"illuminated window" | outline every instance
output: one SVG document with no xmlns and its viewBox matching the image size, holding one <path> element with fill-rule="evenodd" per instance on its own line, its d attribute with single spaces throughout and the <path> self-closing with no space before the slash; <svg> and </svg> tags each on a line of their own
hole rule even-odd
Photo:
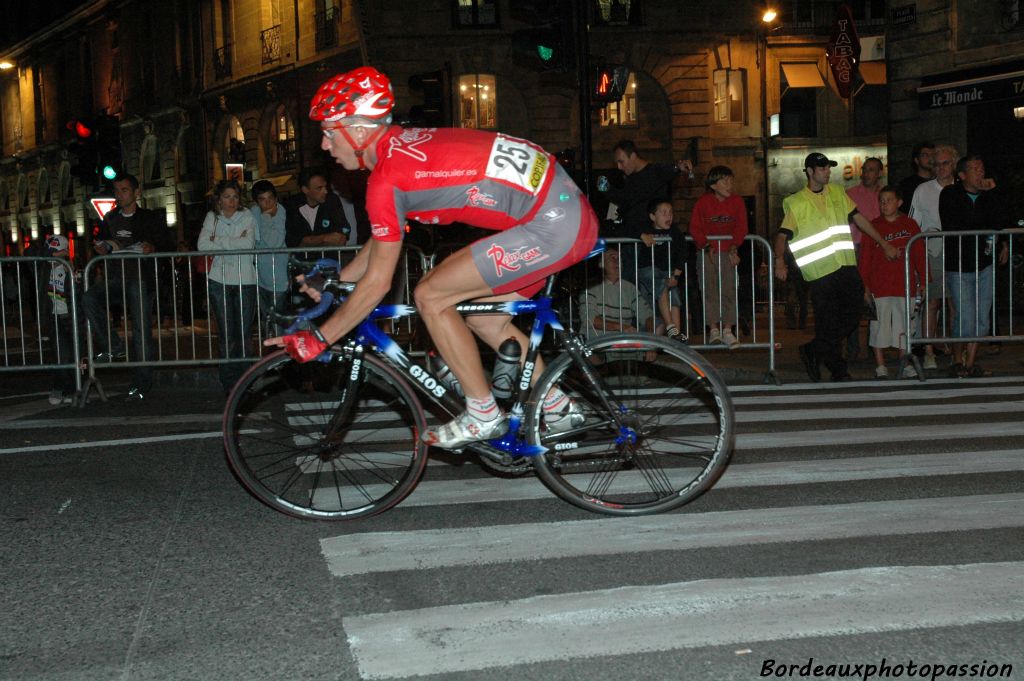
<svg viewBox="0 0 1024 681">
<path fill-rule="evenodd" d="M 460 127 L 467 128 L 496 129 L 497 125 L 496 116 L 496 83 L 494 75 L 482 74 L 468 74 L 459 77 L 459 106 Z"/>
<path fill-rule="evenodd" d="M 245 163 L 245 137 L 244 132 L 237 118 L 232 116 L 228 123 L 226 137 L 224 142 L 225 146 L 225 157 L 229 163 Z"/>
<path fill-rule="evenodd" d="M 714 102 L 714 122 L 719 123 L 744 123 L 746 119 L 746 74 L 744 69 L 718 69 L 713 72 Z"/>
<path fill-rule="evenodd" d="M 494 27 L 498 26 L 497 11 L 497 4 L 495 0 L 454 0 L 454 19 L 456 27 Z"/>
<path fill-rule="evenodd" d="M 627 82 L 623 97 L 616 102 L 610 103 L 600 110 L 600 125 L 605 126 L 634 126 L 638 125 L 636 90 L 637 86 L 635 75 L 631 73 Z"/>
</svg>

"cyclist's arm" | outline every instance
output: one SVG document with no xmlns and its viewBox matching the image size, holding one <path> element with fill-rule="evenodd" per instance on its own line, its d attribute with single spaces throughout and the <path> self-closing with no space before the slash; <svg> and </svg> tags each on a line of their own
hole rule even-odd
<svg viewBox="0 0 1024 681">
<path fill-rule="evenodd" d="M 402 246 L 402 241 L 384 241 L 372 240 L 360 252 L 356 259 L 341 272 L 341 278 L 346 280 L 347 271 L 354 267 L 358 267 L 357 261 L 361 257 L 366 266 L 354 290 L 324 324 L 320 327 L 320 331 L 328 343 L 332 343 L 347 334 L 367 317 L 391 289 L 393 275 L 400 257 Z"/>
<path fill-rule="evenodd" d="M 352 261 L 339 272 L 339 280 L 345 282 L 357 282 L 363 277 L 367 269 L 369 259 L 375 243 L 379 243 L 375 240 L 371 239 L 368 243 L 358 250 Z"/>
</svg>

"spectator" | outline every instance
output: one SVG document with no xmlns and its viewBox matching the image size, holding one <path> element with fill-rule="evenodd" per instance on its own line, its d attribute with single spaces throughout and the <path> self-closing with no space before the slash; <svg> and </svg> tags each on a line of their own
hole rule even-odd
<svg viewBox="0 0 1024 681">
<path fill-rule="evenodd" d="M 939 197 L 943 188 L 953 184 L 955 167 L 958 159 L 958 152 L 951 146 L 943 145 L 933 149 L 935 153 L 928 157 L 935 174 L 934 179 L 923 182 L 914 190 L 909 216 L 917 222 L 922 232 L 937 232 L 943 230 L 939 212 Z M 927 301 L 926 322 L 923 332 L 925 336 L 944 335 L 944 330 L 937 327 L 939 307 L 944 296 L 943 238 L 927 238 L 928 268 L 931 277 L 926 290 Z M 923 365 L 924 369 L 937 369 L 934 345 L 925 346 L 925 356 Z"/>
<path fill-rule="evenodd" d="M 590 287 L 580 295 L 579 301 L 582 327 L 588 338 L 595 335 L 614 332 L 636 332 L 640 326 L 650 333 L 654 330 L 653 317 L 649 306 L 633 284 L 620 278 L 620 254 L 616 248 L 610 247 L 602 255 L 601 266 L 603 273 L 602 282 Z"/>
<path fill-rule="evenodd" d="M 69 261 L 64 263 L 51 262 L 47 291 L 50 299 L 53 324 L 53 334 L 57 355 L 54 360 L 59 364 L 77 362 L 74 352 L 73 336 L 75 332 L 71 307 L 72 300 L 71 289 L 75 284 L 76 274 L 69 259 L 69 244 L 67 238 L 61 235 L 51 235 L 46 242 L 50 256 Z M 72 404 L 77 387 L 75 369 L 62 369 L 54 372 L 53 380 L 48 399 L 50 405 Z"/>
<path fill-rule="evenodd" d="M 648 207 L 651 201 L 658 199 L 671 199 L 671 183 L 682 172 L 692 172 L 693 166 L 689 160 L 681 160 L 672 164 L 652 163 L 640 156 L 633 140 L 622 140 L 613 147 L 614 159 L 617 167 L 624 175 L 623 187 L 605 187 L 606 198 L 616 205 L 621 224 L 615 235 L 638 240 L 649 224 Z M 629 252 L 622 254 L 626 258 L 623 268 L 623 275 L 631 281 L 636 281 L 636 271 Z"/>
<path fill-rule="evenodd" d="M 210 302 L 218 327 L 221 357 L 228 360 L 245 357 L 255 311 L 256 275 L 252 255 L 233 255 L 218 255 L 214 257 L 207 274 Z M 215 209 L 207 214 L 198 241 L 198 251 L 242 250 L 254 248 L 256 227 L 252 214 L 247 210 L 240 210 L 240 187 L 234 180 L 221 180 L 214 189 Z M 243 363 L 227 361 L 220 364 L 219 374 L 222 387 L 226 395 L 245 371 Z"/>
<path fill-rule="evenodd" d="M 1000 239 L 997 248 L 995 236 L 954 237 L 946 239 L 945 260 L 946 284 L 953 310 L 953 317 L 950 331 L 953 338 L 986 337 L 990 331 L 994 261 L 1004 266 L 1008 260 L 1008 247 L 1006 241 Z M 992 181 L 986 181 L 984 161 L 977 155 L 972 154 L 960 159 L 955 168 L 960 181 L 942 189 L 939 200 L 939 212 L 943 231 L 980 231 L 1001 230 L 1010 223 L 997 194 L 984 190 Z M 984 377 L 992 374 L 975 364 L 978 342 L 968 342 L 965 351 L 960 343 L 953 345 L 953 364 L 950 374 L 959 377 Z"/>
<path fill-rule="evenodd" d="M 859 213 L 872 222 L 880 216 L 879 197 L 879 191 L 881 187 L 880 179 L 884 169 L 882 161 L 875 157 L 868 157 L 861 166 L 861 183 L 847 190 L 848 196 L 854 201 Z M 859 338 L 859 324 L 846 340 L 847 362 L 853 362 L 858 356 L 860 351 Z M 859 260 L 861 237 L 861 232 L 851 222 L 851 229 L 855 250 Z"/>
<path fill-rule="evenodd" d="M 273 184 L 266 180 L 259 180 L 252 186 L 252 195 L 257 205 L 252 207 L 252 215 L 256 226 L 255 245 L 256 249 L 282 249 L 286 247 L 286 211 L 277 201 L 277 193 Z M 259 308 L 263 315 L 272 310 L 284 311 L 286 305 L 289 288 L 288 269 L 288 253 L 280 253 L 273 255 L 257 256 L 256 261 L 259 303 Z M 274 335 L 280 335 L 284 329 L 277 328 Z"/>
<path fill-rule="evenodd" d="M 833 381 L 849 380 L 850 376 L 840 350 L 840 344 L 856 326 L 863 301 L 863 285 L 857 269 L 849 223 L 854 220 L 857 227 L 880 245 L 887 259 L 895 259 L 898 252 L 882 238 L 870 223 L 859 214 L 853 202 L 839 186 L 829 184 L 831 169 L 838 164 L 817 151 L 805 157 L 804 166 L 808 186 L 784 200 L 784 219 L 774 241 L 775 275 L 784 282 L 788 275 L 784 254 L 788 242 L 801 273 L 809 285 L 815 312 L 815 339 L 797 349 L 812 382 L 821 380 L 820 364 L 824 363 L 830 370 Z"/>
<path fill-rule="evenodd" d="M 318 252 L 306 254 L 307 258 L 319 257 L 322 250 L 347 245 L 351 228 L 345 217 L 341 201 L 335 193 L 329 190 L 326 173 L 319 169 L 304 168 L 299 175 L 301 194 L 288 198 L 284 204 L 286 219 L 286 243 L 289 248 L 301 247 L 316 248 Z"/>
<path fill-rule="evenodd" d="M 682 275 L 689 246 L 683 233 L 674 227 L 672 203 L 664 199 L 655 199 L 649 205 L 648 213 L 650 224 L 640 237 L 648 249 L 641 249 L 639 259 L 642 265 L 638 272 L 638 288 L 646 302 L 653 301 L 660 316 L 657 320 L 655 332 L 659 335 L 663 333 L 674 340 L 685 341 L 687 337 L 679 330 L 682 326 L 680 311 L 681 304 L 678 288 L 678 277 Z M 669 237 L 670 241 L 654 241 L 660 237 Z"/>
<path fill-rule="evenodd" d="M 865 301 L 874 307 L 876 319 L 869 321 L 869 345 L 873 348 L 876 362 L 876 377 L 883 378 L 888 376 L 884 354 L 886 348 L 905 349 L 906 325 L 906 294 L 904 260 L 888 261 L 877 244 L 865 244 L 860 259 L 860 270 L 865 288 Z M 910 252 L 906 248 L 908 241 L 921 231 L 916 223 L 900 211 L 901 198 L 896 187 L 887 185 L 878 194 L 881 215 L 873 220 L 872 224 L 885 241 L 907 254 L 910 259 L 912 292 L 915 297 L 924 289 L 926 281 L 924 243 L 918 239 Z M 906 363 L 902 375 L 905 379 L 918 376 L 913 364 Z"/>
<path fill-rule="evenodd" d="M 933 157 L 937 147 L 930 142 L 921 142 L 914 146 L 912 152 L 912 159 L 913 173 L 901 181 L 899 186 L 901 196 L 905 198 L 902 212 L 909 213 L 911 208 L 911 202 L 918 186 L 932 179 L 935 175 L 933 171 Z M 924 231 L 924 225 L 920 226 Z"/>
<path fill-rule="evenodd" d="M 152 334 L 152 297 L 154 286 L 155 261 L 129 257 L 169 250 L 170 233 L 156 212 L 138 206 L 139 186 L 137 178 L 129 174 L 121 174 L 112 181 L 117 206 L 103 217 L 98 240 L 93 242 L 93 250 L 100 255 L 114 254 L 127 257 L 119 262 L 109 258 L 104 264 L 104 276 L 88 288 L 83 297 L 83 308 L 100 349 L 95 359 L 100 362 L 126 358 L 134 362 L 153 360 L 155 346 Z M 115 332 L 111 338 L 108 329 L 110 313 L 108 304 L 122 301 L 122 296 L 127 302 L 126 316 L 131 313 L 132 354 L 127 356 L 125 343 Z M 142 400 L 152 385 L 152 368 L 138 365 L 134 370 L 127 400 Z"/>
<path fill-rule="evenodd" d="M 698 249 L 703 249 L 704 293 L 705 316 L 710 326 L 709 343 L 725 343 L 730 349 L 738 346 L 739 342 L 730 325 L 737 317 L 736 268 L 740 261 L 739 251 L 748 232 L 746 209 L 743 199 L 733 193 L 733 172 L 727 166 L 714 166 L 709 171 L 705 181 L 706 192 L 696 202 L 691 217 L 690 233 Z M 708 240 L 712 237 L 729 237 L 723 240 Z"/>
</svg>

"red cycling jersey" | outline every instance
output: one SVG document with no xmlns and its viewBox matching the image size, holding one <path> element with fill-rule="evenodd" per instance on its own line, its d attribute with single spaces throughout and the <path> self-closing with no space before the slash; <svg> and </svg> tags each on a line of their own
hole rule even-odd
<svg viewBox="0 0 1024 681">
<path fill-rule="evenodd" d="M 368 181 L 366 204 L 374 238 L 383 241 L 401 241 L 407 218 L 426 224 L 446 224 L 457 222 L 492 230 L 505 230 L 531 221 L 546 198 L 554 173 L 555 161 L 546 151 L 531 142 L 500 134 L 465 129 L 403 128 L 395 126 L 377 143 L 377 162 Z"/>
</svg>

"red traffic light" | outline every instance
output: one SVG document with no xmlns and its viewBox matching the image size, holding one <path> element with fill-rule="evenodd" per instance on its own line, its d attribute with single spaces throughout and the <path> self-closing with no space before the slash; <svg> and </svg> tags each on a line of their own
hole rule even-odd
<svg viewBox="0 0 1024 681">
<path fill-rule="evenodd" d="M 80 120 L 73 120 L 68 122 L 67 128 L 74 133 L 77 138 L 82 139 L 87 139 L 93 136 L 93 130 L 90 125 Z"/>
</svg>

